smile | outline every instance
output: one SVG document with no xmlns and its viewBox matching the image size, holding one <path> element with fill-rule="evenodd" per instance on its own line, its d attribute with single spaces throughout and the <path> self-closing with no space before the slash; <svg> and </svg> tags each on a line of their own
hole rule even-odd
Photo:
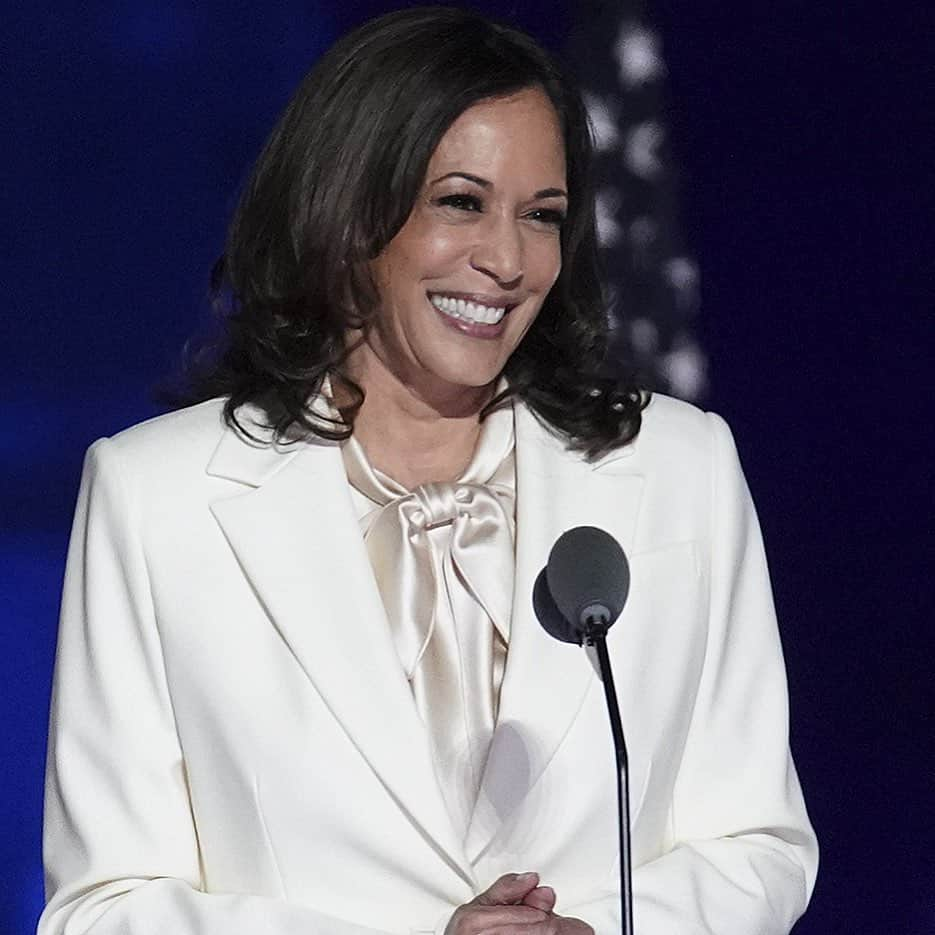
<svg viewBox="0 0 935 935">
<path fill-rule="evenodd" d="M 489 306 L 454 297 L 435 294 L 428 296 L 433 306 L 441 312 L 449 317 L 477 324 L 495 325 L 500 322 L 508 309 L 507 305 L 501 306 Z"/>
</svg>

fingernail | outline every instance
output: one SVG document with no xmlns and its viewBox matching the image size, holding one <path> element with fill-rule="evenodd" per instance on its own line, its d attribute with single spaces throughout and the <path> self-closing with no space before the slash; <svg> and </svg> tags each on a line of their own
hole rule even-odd
<svg viewBox="0 0 935 935">
<path fill-rule="evenodd" d="M 526 882 L 538 875 L 534 872 L 524 872 L 516 875 L 516 880 Z"/>
</svg>

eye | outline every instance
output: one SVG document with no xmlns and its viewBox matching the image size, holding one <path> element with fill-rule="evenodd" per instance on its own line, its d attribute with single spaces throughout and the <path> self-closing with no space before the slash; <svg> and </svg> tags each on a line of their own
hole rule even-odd
<svg viewBox="0 0 935 935">
<path fill-rule="evenodd" d="M 562 227 L 566 219 L 566 215 L 564 211 L 558 209 L 542 208 L 538 208 L 531 211 L 527 216 L 530 219 L 536 221 L 558 228 Z"/>
<path fill-rule="evenodd" d="M 454 208 L 458 210 L 479 212 L 483 209 L 481 201 L 476 195 L 461 193 L 440 196 L 436 202 L 439 205 Z"/>
</svg>

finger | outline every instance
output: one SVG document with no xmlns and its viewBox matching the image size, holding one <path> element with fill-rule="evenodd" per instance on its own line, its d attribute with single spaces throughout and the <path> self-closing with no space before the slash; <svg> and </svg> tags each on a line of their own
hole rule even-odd
<svg viewBox="0 0 935 935">
<path fill-rule="evenodd" d="M 552 917 L 546 916 L 543 921 L 535 923 L 511 923 L 483 929 L 483 935 L 559 935 L 558 927 Z M 578 935 L 578 933 L 570 933 L 570 935 Z"/>
<path fill-rule="evenodd" d="M 551 912 L 554 908 L 556 900 L 556 895 L 554 890 L 548 886 L 537 886 L 526 895 L 523 900 L 524 905 L 536 908 L 546 912 Z"/>
<path fill-rule="evenodd" d="M 532 872 L 517 874 L 507 874 L 500 877 L 486 890 L 473 899 L 472 904 L 489 906 L 494 905 L 509 905 L 521 902 L 526 895 L 536 887 L 539 881 L 538 873 Z"/>
<path fill-rule="evenodd" d="M 594 930 L 591 926 L 578 918 L 553 915 L 550 918 L 556 923 L 556 927 L 555 931 L 556 935 L 595 935 Z"/>
<path fill-rule="evenodd" d="M 491 932 L 496 929 L 507 927 L 525 928 L 530 930 L 546 921 L 550 918 L 548 914 L 535 908 L 522 905 L 512 906 L 480 906 L 468 904 L 457 910 L 445 930 L 452 935 L 478 935 Z"/>
</svg>

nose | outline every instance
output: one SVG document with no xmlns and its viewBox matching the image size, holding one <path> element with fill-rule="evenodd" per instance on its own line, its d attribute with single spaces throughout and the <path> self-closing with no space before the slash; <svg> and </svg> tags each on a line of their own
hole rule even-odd
<svg viewBox="0 0 935 935">
<path fill-rule="evenodd" d="M 507 218 L 492 218 L 490 223 L 483 226 L 479 231 L 480 236 L 472 252 L 471 263 L 474 268 L 494 279 L 499 286 L 505 288 L 516 287 L 524 275 L 524 248 L 521 229 L 515 220 Z"/>
</svg>

